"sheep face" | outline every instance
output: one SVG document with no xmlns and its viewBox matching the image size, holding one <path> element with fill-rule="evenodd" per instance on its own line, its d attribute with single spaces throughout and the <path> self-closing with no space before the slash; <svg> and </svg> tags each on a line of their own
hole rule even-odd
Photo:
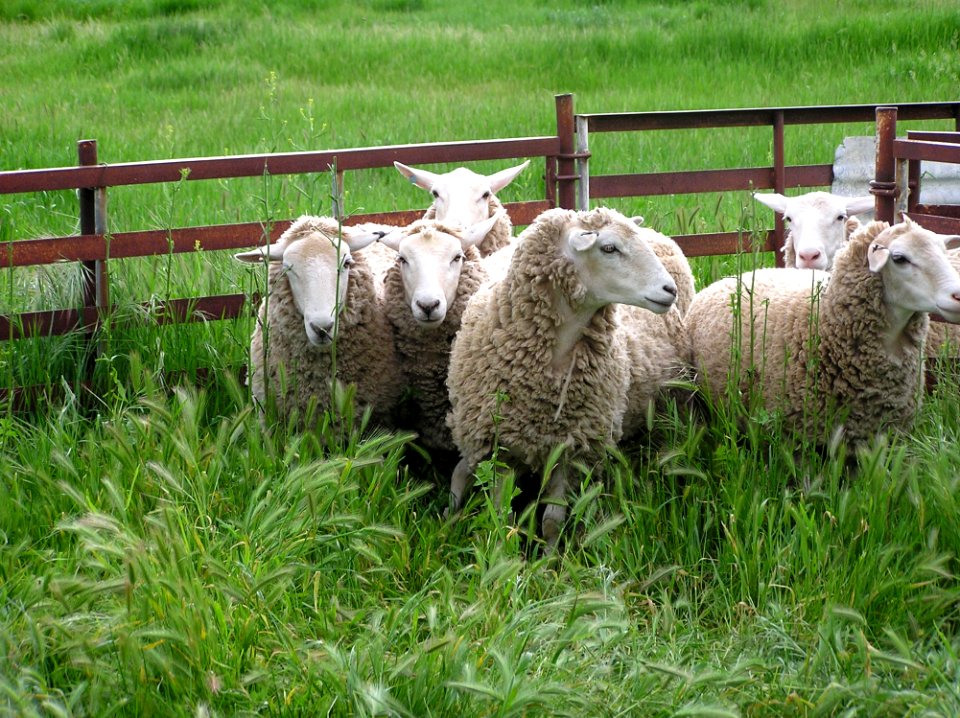
<svg viewBox="0 0 960 718">
<path fill-rule="evenodd" d="M 345 305 L 350 269 L 354 262 L 351 253 L 377 240 L 384 232 L 357 228 L 343 227 L 341 231 L 343 242 L 338 241 L 336 222 L 324 224 L 319 218 L 301 218 L 273 245 L 235 255 L 236 259 L 247 262 L 282 262 L 283 275 L 289 285 L 295 307 L 302 316 L 306 338 L 310 344 L 321 349 L 329 348 L 335 339 L 336 319 Z"/>
<path fill-rule="evenodd" d="M 478 174 L 466 168 L 461 167 L 444 174 L 437 174 L 425 170 L 409 167 L 398 162 L 394 163 L 398 171 L 417 186 L 431 193 L 436 220 L 468 227 L 489 218 L 489 201 L 494 194 L 507 185 L 529 164 L 529 160 L 520 165 L 486 176 Z"/>
<path fill-rule="evenodd" d="M 595 228 L 576 223 L 567 229 L 564 244 L 565 255 L 573 264 L 586 293 L 583 300 L 585 305 L 600 307 L 614 302 L 639 306 L 659 314 L 667 312 L 677 298 L 677 285 L 643 237 L 642 230 L 628 221 L 618 223 L 609 223 Z"/>
<path fill-rule="evenodd" d="M 874 207 L 874 198 L 870 195 L 855 198 L 843 197 L 825 192 L 813 192 L 795 197 L 787 197 L 778 193 L 754 194 L 755 199 L 782 215 L 790 230 L 795 251 L 797 268 L 825 270 L 831 268 L 834 256 L 850 235 L 846 230 L 846 221 L 853 215 L 869 211 Z"/>
<path fill-rule="evenodd" d="M 871 272 L 880 274 L 883 281 L 885 302 L 893 309 L 908 312 L 935 312 L 954 322 L 960 320 L 960 275 L 951 263 L 946 249 L 960 246 L 960 236 L 939 235 L 923 228 L 904 216 L 904 221 L 882 231 L 868 249 L 868 263 Z"/>
<path fill-rule="evenodd" d="M 397 250 L 405 296 L 415 320 L 424 327 L 437 327 L 446 319 L 447 311 L 456 298 L 466 250 L 482 241 L 493 225 L 503 214 L 503 210 L 466 229 L 432 220 L 421 220 L 404 229 L 400 229 L 381 238 L 383 244 Z"/>
</svg>

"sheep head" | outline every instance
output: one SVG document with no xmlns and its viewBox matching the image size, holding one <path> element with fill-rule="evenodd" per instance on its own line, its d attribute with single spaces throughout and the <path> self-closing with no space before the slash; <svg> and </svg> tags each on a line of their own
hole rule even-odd
<svg viewBox="0 0 960 718">
<path fill-rule="evenodd" d="M 494 215 L 466 228 L 433 220 L 420 220 L 405 228 L 400 228 L 382 237 L 380 242 L 397 251 L 405 296 L 415 320 L 422 326 L 435 327 L 443 322 L 450 307 L 456 298 L 466 250 L 479 244 L 505 211 L 501 210 Z"/>
<path fill-rule="evenodd" d="M 369 245 L 383 235 L 383 231 L 372 228 L 346 227 L 338 228 L 337 221 L 329 218 L 304 216 L 298 220 L 273 244 L 235 255 L 236 260 L 252 263 L 270 262 L 282 264 L 283 276 L 288 283 L 295 307 L 302 316 L 307 341 L 317 348 L 329 348 L 336 336 L 337 317 L 346 304 L 350 267 L 355 263 L 350 253 Z"/>
<path fill-rule="evenodd" d="M 790 198 L 777 193 L 762 194 L 758 193 L 753 195 L 756 200 L 782 215 L 790 230 L 795 252 L 797 268 L 819 269 L 823 270 L 830 269 L 836 253 L 849 237 L 846 223 L 853 215 L 863 213 L 873 209 L 875 200 L 872 196 L 844 197 L 825 192 L 813 192 Z"/>
<path fill-rule="evenodd" d="M 602 208 L 578 214 L 576 219 L 566 227 L 562 241 L 563 253 L 573 266 L 584 289 L 582 304 L 599 308 L 608 304 L 619 303 L 639 306 L 659 314 L 668 311 L 678 296 L 676 284 L 648 243 L 646 235 L 655 234 L 654 230 L 641 227 L 614 210 Z"/>
<path fill-rule="evenodd" d="M 466 227 L 474 225 L 483 220 L 487 219 L 490 214 L 490 199 L 501 189 L 506 186 L 529 164 L 528 160 L 519 165 L 487 176 L 478 174 L 464 167 L 442 174 L 433 173 L 426 170 L 410 167 L 394 161 L 396 169 L 413 184 L 431 193 L 436 220 L 452 224 L 458 223 Z"/>
<path fill-rule="evenodd" d="M 867 251 L 867 260 L 870 271 L 882 277 L 885 303 L 895 311 L 908 312 L 935 312 L 954 322 L 960 321 L 960 275 L 951 262 L 946 249 L 960 247 L 960 235 L 941 235 L 923 228 L 904 215 L 901 223 L 884 228 L 876 234 Z M 871 223 L 867 228 L 879 224 Z"/>
</svg>

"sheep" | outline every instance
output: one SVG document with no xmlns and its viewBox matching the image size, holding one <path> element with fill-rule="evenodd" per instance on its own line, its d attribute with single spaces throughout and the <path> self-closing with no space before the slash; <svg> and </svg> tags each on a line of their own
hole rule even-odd
<svg viewBox="0 0 960 718">
<path fill-rule="evenodd" d="M 384 310 L 392 329 L 397 354 L 408 388 L 408 397 L 404 404 L 405 427 L 416 431 L 421 444 L 430 450 L 454 452 L 454 445 L 445 419 L 450 405 L 445 385 L 451 344 L 460 326 L 461 315 L 468 300 L 487 278 L 486 270 L 476 247 L 506 212 L 501 209 L 492 216 L 466 229 L 434 220 L 421 219 L 407 227 L 394 230 L 381 238 L 380 242 L 393 257 L 384 277 Z"/>
<path fill-rule="evenodd" d="M 549 547 L 555 546 L 566 514 L 564 499 L 568 486 L 568 467 L 572 461 L 596 462 L 621 438 L 634 394 L 647 398 L 664 375 L 660 366 L 643 386 L 631 386 L 642 378 L 631 373 L 630 363 L 637 358 L 624 322 L 624 303 L 661 315 L 674 309 L 678 286 L 646 241 L 652 230 L 642 229 L 615 210 L 600 208 L 585 212 L 561 209 L 546 210 L 520 236 L 506 277 L 479 290 L 469 301 L 451 352 L 448 385 L 451 407 L 448 422 L 461 458 L 452 475 L 448 516 L 459 509 L 478 463 L 498 448 L 498 457 L 519 471 L 541 472 L 554 449 L 563 445 L 566 457 L 551 473 L 544 490 L 549 500 L 541 519 L 541 532 Z"/>
<path fill-rule="evenodd" d="M 948 261 L 945 247 L 960 238 L 937 236 L 906 218 L 898 225 L 872 222 L 856 231 L 836 257 L 832 273 L 794 269 L 762 269 L 737 277 L 721 279 L 699 292 L 685 318 L 692 360 L 700 383 L 713 397 L 721 397 L 731 372 L 738 371 L 739 390 L 758 387 L 763 406 L 770 411 L 782 410 L 788 428 L 822 446 L 828 444 L 834 427 L 829 424 L 835 410 L 850 445 L 864 444 L 884 429 L 908 429 L 919 406 L 923 340 L 927 332 L 929 311 L 960 318 L 960 276 Z"/>
<path fill-rule="evenodd" d="M 495 193 L 507 185 L 529 164 L 528 160 L 519 165 L 487 176 L 478 174 L 464 167 L 460 167 L 444 174 L 435 173 L 394 162 L 396 169 L 413 184 L 431 193 L 434 199 L 423 218 L 436 220 L 450 224 L 458 223 L 465 227 L 472 226 L 498 213 L 503 207 Z M 509 243 L 512 238 L 512 224 L 509 216 L 504 212 L 478 247 L 481 256 L 487 256 Z"/>
<path fill-rule="evenodd" d="M 297 412 L 304 426 L 312 409 L 330 409 L 333 399 L 334 341 L 337 381 L 355 385 L 358 405 L 371 407 L 373 424 L 392 429 L 392 413 L 402 389 L 402 378 L 395 355 L 391 329 L 383 311 L 373 275 L 360 250 L 384 234 L 369 226 L 339 228 L 336 219 L 305 215 L 296 220 L 274 244 L 234 255 L 239 262 L 269 262 L 269 295 L 262 301 L 251 341 L 249 383 L 262 417 L 269 397 L 283 414 Z"/>
<path fill-rule="evenodd" d="M 939 321 L 931 321 L 925 345 L 925 357 L 932 362 L 943 356 L 949 356 L 954 357 L 960 354 L 960 326 Z M 953 250 L 948 253 L 948 258 L 953 267 L 960 272 L 960 252 Z"/>
<path fill-rule="evenodd" d="M 819 191 L 793 197 L 787 197 L 779 193 L 753 194 L 755 199 L 776 212 L 781 213 L 789 228 L 783 249 L 785 266 L 790 267 L 825 270 L 830 268 L 833 257 L 849 237 L 847 230 L 847 219 L 873 209 L 875 201 L 871 195 L 851 198 Z"/>
</svg>

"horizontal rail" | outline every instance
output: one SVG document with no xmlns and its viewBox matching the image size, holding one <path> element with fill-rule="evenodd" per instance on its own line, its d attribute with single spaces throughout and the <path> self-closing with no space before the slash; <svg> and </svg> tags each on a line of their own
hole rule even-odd
<svg viewBox="0 0 960 718">
<path fill-rule="evenodd" d="M 907 140 L 915 140 L 935 142 L 960 143 L 960 132 L 919 131 L 910 129 L 907 133 Z"/>
<path fill-rule="evenodd" d="M 259 222 L 147 231 L 126 232 L 104 235 L 81 235 L 58 238 L 42 238 L 9 242 L 0 246 L 0 268 L 58 263 L 65 261 L 91 261 L 175 254 L 200 250 L 207 251 L 241 249 L 262 244 L 266 233 L 273 242 L 291 225 L 291 220 L 275 221 L 269 228 Z M 343 222 L 348 225 L 366 222 L 373 222 L 403 226 L 423 217 L 423 209 L 371 214 L 354 215 Z M 546 200 L 510 203 L 505 205 L 513 223 L 519 225 L 531 223 L 536 216 L 551 206 Z"/>
<path fill-rule="evenodd" d="M 952 163 L 960 163 L 960 144 L 944 142 L 934 142 L 909 139 L 894 139 L 893 144 L 893 156 L 898 159 L 934 161 Z"/>
<path fill-rule="evenodd" d="M 388 167 L 395 161 L 406 163 L 442 163 L 556 155 L 559 150 L 559 138 L 552 136 L 492 140 L 392 146 L 307 152 L 181 159 L 0 172 L 0 194 L 102 187 L 197 180 L 292 174 L 329 171 L 335 165 L 338 171 Z"/>
<path fill-rule="evenodd" d="M 877 105 L 847 105 L 843 106 L 828 106 L 694 110 L 612 113 L 578 114 L 579 118 L 585 118 L 589 132 L 609 132 L 736 127 L 773 125 L 781 112 L 784 125 L 821 124 L 862 122 L 874 124 Z M 960 115 L 960 102 L 920 103 L 886 104 L 881 106 L 898 107 L 898 120 L 957 119 Z"/>
<path fill-rule="evenodd" d="M 931 231 L 942 234 L 960 234 L 960 216 L 951 216 L 940 214 L 927 214 L 920 212 L 912 212 L 908 215 L 913 220 L 925 228 Z"/>
<path fill-rule="evenodd" d="M 644 196 L 765 189 L 775 187 L 774 167 L 746 168 L 594 176 L 590 177 L 590 198 L 602 198 Z M 808 165 L 785 167 L 786 187 L 827 186 L 832 181 L 832 165 Z"/>
<path fill-rule="evenodd" d="M 134 310 L 131 314 L 128 307 L 122 307 L 126 312 L 118 324 L 132 322 L 134 317 L 160 325 L 235 318 L 243 315 L 249 306 L 259 303 L 259 296 L 248 298 L 244 293 L 193 298 L 175 299 L 134 305 Z M 95 306 L 76 309 L 63 309 L 23 313 L 18 315 L 0 315 L 0 340 L 14 340 L 42 336 L 62 335 L 79 329 L 93 329 L 101 323 L 101 314 Z M 122 309 L 115 305 L 114 311 Z"/>
<path fill-rule="evenodd" d="M 761 251 L 775 251 L 775 236 L 773 230 L 764 230 L 754 235 L 738 231 L 682 235 L 673 235 L 672 239 L 679 245 L 685 256 L 694 257 L 715 256 L 742 252 Z M 759 246 L 751 243 L 751 237 L 758 235 L 764 239 Z"/>
</svg>

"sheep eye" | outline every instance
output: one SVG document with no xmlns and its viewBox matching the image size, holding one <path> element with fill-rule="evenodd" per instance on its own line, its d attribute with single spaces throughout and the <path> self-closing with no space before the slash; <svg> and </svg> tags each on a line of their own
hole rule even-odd
<svg viewBox="0 0 960 718">
<path fill-rule="evenodd" d="M 465 257 L 464 253 L 460 253 L 456 255 L 453 258 L 451 263 L 454 264 L 462 261 Z"/>
<path fill-rule="evenodd" d="M 836 217 L 837 222 L 842 222 L 846 221 L 847 217 L 846 215 L 842 214 L 841 214 Z"/>
<path fill-rule="evenodd" d="M 788 215 L 784 215 L 783 218 L 784 221 L 788 223 L 790 223 L 792 222 L 792 218 Z"/>
<path fill-rule="evenodd" d="M 438 191 L 434 189 L 434 190 L 431 191 L 432 196 L 435 198 L 439 199 L 439 195 L 440 196 Z"/>
<path fill-rule="evenodd" d="M 893 253 L 891 256 L 891 260 L 896 264 L 907 264 L 911 261 L 904 255 L 900 253 Z"/>
<path fill-rule="evenodd" d="M 348 256 L 349 257 L 344 257 L 342 265 L 345 270 L 351 267 L 355 264 L 355 260 Z"/>
<path fill-rule="evenodd" d="M 401 265 L 405 266 L 408 264 L 408 260 L 402 255 L 398 255 L 398 258 Z"/>
<path fill-rule="evenodd" d="M 619 249 L 613 244 L 606 244 L 599 247 L 602 253 L 613 255 L 611 254 L 619 253 Z"/>
<path fill-rule="evenodd" d="M 482 199 L 485 200 L 489 200 L 491 193 L 490 191 L 485 191 L 482 195 Z"/>
</svg>

